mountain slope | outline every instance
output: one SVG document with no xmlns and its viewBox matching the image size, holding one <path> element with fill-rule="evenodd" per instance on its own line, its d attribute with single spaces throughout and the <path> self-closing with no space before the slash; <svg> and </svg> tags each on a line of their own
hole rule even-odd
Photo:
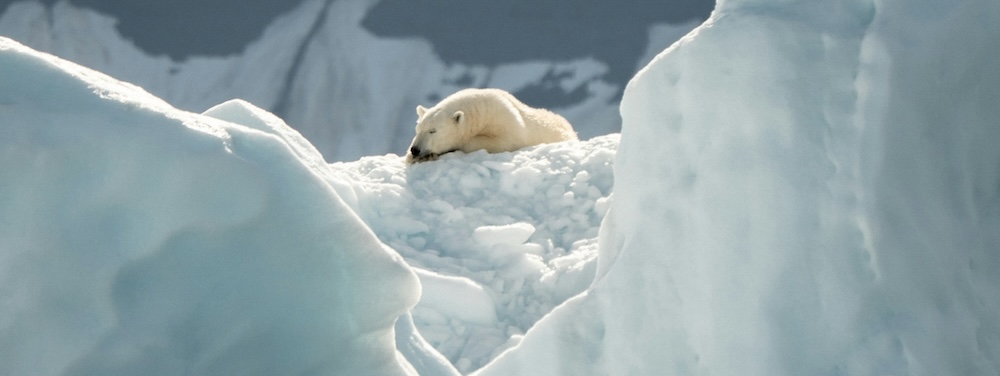
<svg viewBox="0 0 1000 376">
<path fill-rule="evenodd" d="M 242 98 L 277 114 L 312 141 L 328 160 L 354 160 L 366 155 L 403 152 L 412 136 L 416 104 L 428 106 L 459 89 L 472 86 L 499 87 L 515 93 L 532 106 L 553 108 L 569 119 L 584 138 L 616 132 L 620 123 L 617 106 L 624 83 L 647 60 L 706 18 L 709 7 L 702 6 L 674 26 L 660 22 L 676 20 L 670 3 L 660 3 L 655 7 L 621 4 L 628 11 L 644 10 L 643 22 L 613 18 L 597 23 L 585 12 L 571 20 L 576 26 L 613 40 L 625 37 L 615 30 L 630 30 L 627 42 L 598 44 L 574 40 L 564 41 L 550 31 L 570 27 L 553 24 L 541 30 L 532 17 L 507 17 L 506 27 L 518 28 L 520 22 L 542 33 L 532 40 L 548 41 L 547 47 L 529 49 L 508 47 L 502 59 L 487 57 L 497 48 L 470 49 L 416 30 L 386 30 L 384 26 L 409 17 L 390 4 L 371 0 L 306 0 L 279 14 L 247 19 L 274 19 L 266 25 L 226 28 L 227 23 L 244 24 L 225 17 L 227 0 L 201 2 L 186 11 L 182 3 L 171 3 L 169 11 L 154 12 L 163 3 L 129 2 L 127 6 L 115 7 L 116 1 L 89 0 L 84 2 L 58 2 L 48 5 L 31 1 L 8 2 L 0 21 L 0 33 L 39 50 L 49 52 L 137 84 L 182 109 L 198 112 L 230 98 Z M 191 30 L 211 30 L 211 35 L 189 43 L 187 32 L 171 31 L 191 23 Z M 174 24 L 164 22 L 165 14 L 190 15 Z M 455 30 L 440 21 L 425 20 L 437 30 Z M 165 28 L 139 35 L 137 25 Z M 245 41 L 246 45 L 220 47 L 226 41 Z M 242 6 L 229 12 L 235 17 L 245 11 Z M 158 17 L 148 23 L 133 17 Z M 248 34 L 227 38 L 222 35 L 235 32 Z M 262 2 L 259 9 L 269 10 L 271 2 Z M 554 6 L 534 1 L 532 7 Z M 184 54 L 183 47 L 190 43 L 191 50 Z M 490 32 L 491 41 L 502 42 Z M 471 36 L 468 31 L 455 34 Z"/>
</svg>

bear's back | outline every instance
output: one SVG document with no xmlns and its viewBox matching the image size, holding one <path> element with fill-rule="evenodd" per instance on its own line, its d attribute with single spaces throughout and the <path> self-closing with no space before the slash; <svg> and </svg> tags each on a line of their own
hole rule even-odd
<svg viewBox="0 0 1000 376">
<path fill-rule="evenodd" d="M 472 88 L 458 91 L 445 99 L 438 106 L 452 110 L 463 110 L 477 132 L 468 143 L 460 149 L 467 152 L 482 149 L 492 152 L 511 151 L 534 145 L 572 140 L 578 140 L 577 136 L 570 123 L 563 117 L 546 109 L 534 108 L 522 102 L 513 95 L 501 89 L 488 88 L 482 89 Z"/>
<path fill-rule="evenodd" d="M 498 90 L 507 98 L 511 101 L 521 114 L 528 132 L 529 140 L 532 144 L 547 143 L 574 140 L 578 139 L 577 135 L 572 126 L 564 117 L 547 109 L 528 106 L 506 91 Z"/>
</svg>

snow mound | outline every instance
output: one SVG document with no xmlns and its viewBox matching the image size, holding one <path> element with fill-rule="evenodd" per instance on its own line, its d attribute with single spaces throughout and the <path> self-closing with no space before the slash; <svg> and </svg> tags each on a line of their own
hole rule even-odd
<svg viewBox="0 0 1000 376">
<path fill-rule="evenodd" d="M 393 326 L 419 299 L 418 280 L 399 256 L 377 239 L 338 195 L 318 166 L 326 166 L 313 148 L 291 142 L 298 135 L 278 119 L 246 103 L 233 101 L 208 112 L 217 118 L 179 111 L 136 87 L 0 38 L 0 217 L 0 375 L 27 375 L 332 374 L 416 374 L 395 349 Z M 407 352 L 432 370 L 433 359 L 413 336 Z"/>
<path fill-rule="evenodd" d="M 510 153 L 449 153 L 437 161 L 407 166 L 399 155 L 364 157 L 360 161 L 330 164 L 329 173 L 332 180 L 348 182 L 340 196 L 356 197 L 355 210 L 383 242 L 396 249 L 417 272 L 423 284 L 423 296 L 412 312 L 414 323 L 424 338 L 465 373 L 479 368 L 501 351 L 517 343 L 521 335 L 557 305 L 588 287 L 596 271 L 597 237 L 613 185 L 612 169 L 619 135 L 608 135 L 589 140 L 542 145 Z"/>
<path fill-rule="evenodd" d="M 1000 375 L 1000 203 L 1000 74 L 995 65 L 1000 55 L 1000 2 L 985 0 L 917 3 L 905 0 L 867 1 L 720 1 L 710 20 L 659 56 L 630 82 L 622 101 L 623 130 L 615 167 L 615 196 L 600 232 L 598 272 L 591 289 L 557 308 L 532 328 L 518 345 L 484 368 L 478 375 Z"/>
</svg>

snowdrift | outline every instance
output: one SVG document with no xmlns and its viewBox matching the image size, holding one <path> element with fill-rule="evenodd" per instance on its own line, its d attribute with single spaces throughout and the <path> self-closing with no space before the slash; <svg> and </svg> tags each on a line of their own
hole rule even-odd
<svg viewBox="0 0 1000 376">
<path fill-rule="evenodd" d="M 982 0 L 916 4 L 905 1 L 721 1 L 710 20 L 656 58 L 630 82 L 622 102 L 623 131 L 615 166 L 614 200 L 601 230 L 597 277 L 592 287 L 542 319 L 517 347 L 501 355 L 477 375 L 887 375 L 983 375 L 1000 373 L 1000 125 L 1000 74 L 994 63 L 1000 56 L 1000 3 Z"/>
<path fill-rule="evenodd" d="M 138 88 L 56 58 L 32 51 L 8 39 L 0 39 L 0 226 L 0 375 L 138 375 L 415 374 L 413 368 L 396 352 L 392 325 L 419 300 L 419 285 L 415 274 L 362 223 L 316 169 L 325 164 L 313 148 L 284 139 L 290 131 L 280 120 L 241 101 L 225 103 L 205 116 L 178 111 Z"/>
</svg>

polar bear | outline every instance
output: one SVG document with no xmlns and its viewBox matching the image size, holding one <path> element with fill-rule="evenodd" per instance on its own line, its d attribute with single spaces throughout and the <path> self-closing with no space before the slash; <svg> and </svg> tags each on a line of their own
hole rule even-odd
<svg viewBox="0 0 1000 376">
<path fill-rule="evenodd" d="M 418 116 L 415 135 L 405 159 L 410 164 L 437 159 L 440 155 L 454 151 L 470 152 L 483 149 L 491 153 L 512 151 L 529 146 L 578 139 L 576 133 L 568 121 L 561 116 L 547 110 L 529 107 L 507 92 L 499 89 L 465 89 L 452 94 L 431 108 L 415 107 Z"/>
</svg>

